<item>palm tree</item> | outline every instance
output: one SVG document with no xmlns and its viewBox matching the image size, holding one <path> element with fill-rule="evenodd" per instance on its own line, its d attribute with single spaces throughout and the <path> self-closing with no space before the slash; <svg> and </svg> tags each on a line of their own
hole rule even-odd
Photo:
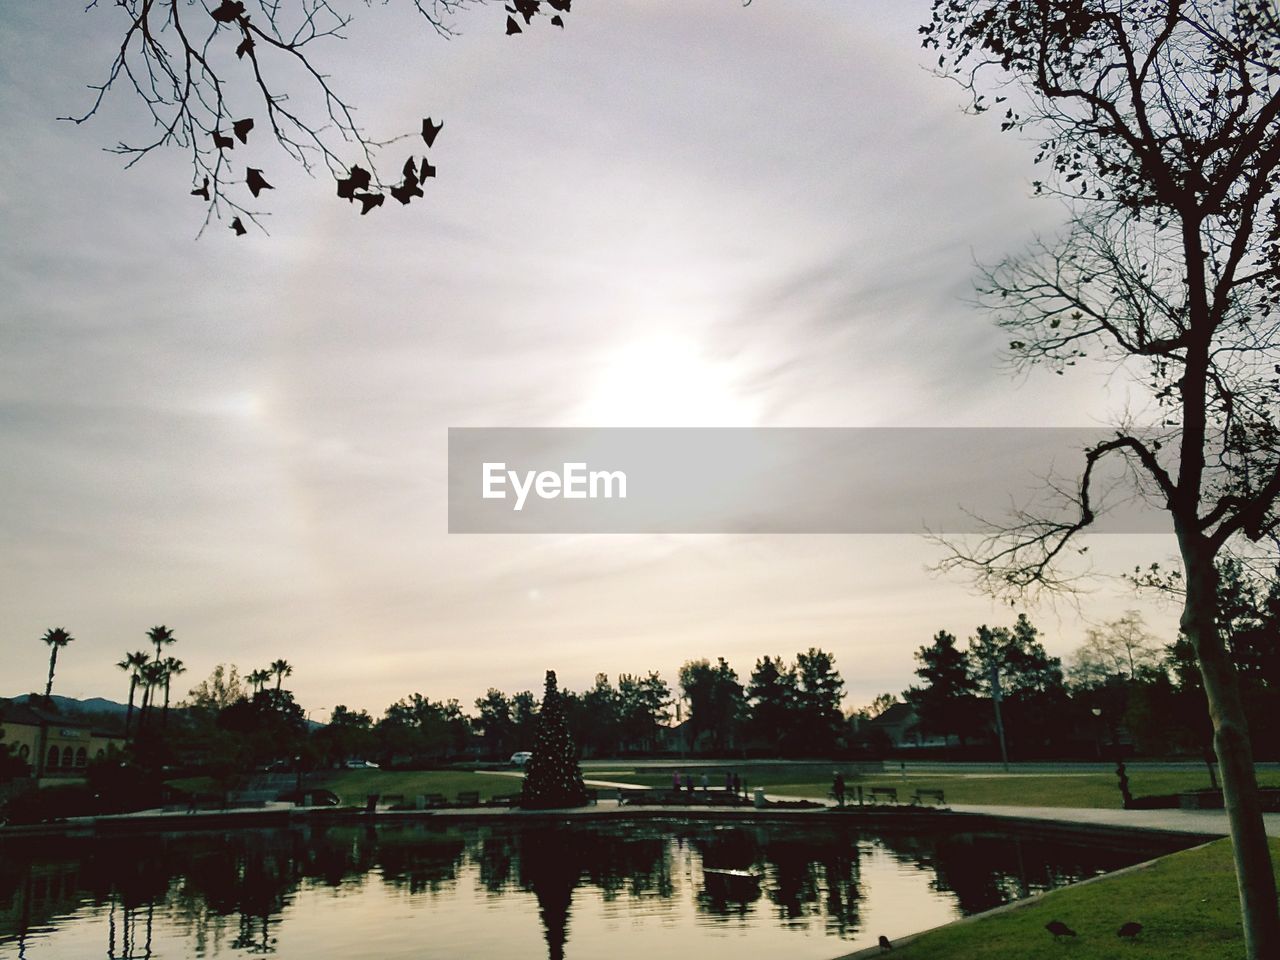
<svg viewBox="0 0 1280 960">
<path fill-rule="evenodd" d="M 140 669 L 140 682 L 143 687 L 144 691 L 140 714 L 139 731 L 144 727 L 150 709 L 154 704 L 154 698 L 153 691 L 158 692 L 158 688 L 164 684 L 164 662 L 157 660 L 147 660 Z"/>
<path fill-rule="evenodd" d="M 255 693 L 261 692 L 271 675 L 269 671 L 260 669 L 250 673 L 247 678 Z"/>
<path fill-rule="evenodd" d="M 170 698 L 170 685 L 172 678 L 186 671 L 185 665 L 179 658 L 169 657 L 162 662 L 164 669 L 163 673 L 164 693 L 163 720 L 162 725 L 167 726 L 167 720 Z"/>
<path fill-rule="evenodd" d="M 292 674 L 293 670 L 292 666 L 285 659 L 278 659 L 271 664 L 269 668 L 270 672 L 275 674 L 276 678 L 276 690 L 280 691 L 283 678 Z"/>
<path fill-rule="evenodd" d="M 161 659 L 161 651 L 163 646 L 170 645 L 176 642 L 176 640 L 171 629 L 164 625 L 159 625 L 150 629 L 147 634 L 149 639 L 155 646 L 156 650 L 156 654 L 155 658 L 158 663 Z"/>
<path fill-rule="evenodd" d="M 64 629 L 59 627 L 48 629 L 42 639 L 50 648 L 50 656 L 48 677 L 44 695 L 46 699 L 50 697 L 52 684 L 55 672 L 58 650 L 73 641 L 73 637 Z"/>
<path fill-rule="evenodd" d="M 117 668 L 130 673 L 130 683 L 125 735 L 127 740 L 131 727 L 131 720 L 134 707 L 135 694 L 140 678 L 140 671 L 149 659 L 149 653 L 145 651 L 137 651 L 132 653 L 128 653 L 125 658 L 117 663 Z"/>
</svg>

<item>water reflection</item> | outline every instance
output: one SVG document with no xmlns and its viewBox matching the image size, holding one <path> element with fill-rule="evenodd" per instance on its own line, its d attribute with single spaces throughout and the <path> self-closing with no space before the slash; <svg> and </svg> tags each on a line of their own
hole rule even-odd
<svg viewBox="0 0 1280 960">
<path fill-rule="evenodd" d="M 378 829 L 361 825 L 76 839 L 7 840 L 0 849 L 0 956 L 78 958 L 219 957 L 274 954 L 325 958 L 357 955 L 468 957 L 500 951 L 507 957 L 642 956 L 659 949 L 679 956 L 730 939 L 734 957 L 774 956 L 779 948 L 798 956 L 827 957 L 875 942 L 880 932 L 895 936 L 1154 856 L 1171 848 L 1165 839 L 1121 852 L 1012 834 L 868 834 L 843 823 L 790 824 L 639 821 L 468 825 L 425 822 Z"/>
</svg>

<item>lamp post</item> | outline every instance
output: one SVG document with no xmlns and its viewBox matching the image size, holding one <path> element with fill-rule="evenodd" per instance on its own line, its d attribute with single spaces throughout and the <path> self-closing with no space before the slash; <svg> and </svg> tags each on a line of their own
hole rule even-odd
<svg viewBox="0 0 1280 960">
<path fill-rule="evenodd" d="M 1116 766 L 1115 770 L 1118 780 L 1119 789 L 1121 793 L 1124 809 L 1130 809 L 1133 800 L 1129 785 L 1129 781 L 1119 744 L 1115 721 L 1110 724 L 1111 745 L 1115 758 Z M 1095 717 L 1101 718 L 1103 711 L 1095 706 L 1091 711 Z"/>
<path fill-rule="evenodd" d="M 995 725 L 998 739 L 1003 770 L 1007 773 L 1009 769 L 1009 765 L 1001 707 L 1002 695 L 1000 680 L 999 667 L 997 663 L 993 662 L 990 667 L 990 677 L 991 693 L 994 710 Z"/>
</svg>

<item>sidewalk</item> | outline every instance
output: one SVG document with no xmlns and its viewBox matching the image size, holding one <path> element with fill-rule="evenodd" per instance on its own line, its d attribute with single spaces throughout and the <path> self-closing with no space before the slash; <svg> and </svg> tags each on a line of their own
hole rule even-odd
<svg viewBox="0 0 1280 960">
<path fill-rule="evenodd" d="M 1122 810 L 1118 809 L 950 804 L 949 808 L 955 812 L 981 814 L 988 816 L 1054 821 L 1074 824 L 1151 829 L 1190 833 L 1227 835 L 1229 831 L 1226 812 L 1218 810 L 1189 811 L 1176 809 L 1156 810 Z M 1280 836 L 1280 813 L 1264 814 L 1265 828 L 1269 836 Z"/>
</svg>

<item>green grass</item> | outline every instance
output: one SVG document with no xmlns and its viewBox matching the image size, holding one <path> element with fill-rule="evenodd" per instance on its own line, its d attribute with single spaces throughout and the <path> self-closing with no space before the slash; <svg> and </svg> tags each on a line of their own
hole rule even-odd
<svg viewBox="0 0 1280 960">
<path fill-rule="evenodd" d="M 521 788 L 521 778 L 452 771 L 386 771 L 374 769 L 325 771 L 310 774 L 305 781 L 309 787 L 329 789 L 339 796 L 344 805 L 363 805 L 368 794 L 404 795 L 406 802 L 412 803 L 414 796 L 434 793 L 442 794 L 451 801 L 456 800 L 458 792 L 477 791 L 483 801 L 497 796 L 519 793 Z"/>
<path fill-rule="evenodd" d="M 1098 773 L 1071 775 L 963 776 L 939 774 L 920 774 L 909 776 L 906 780 L 890 775 L 878 775 L 851 782 L 849 786 L 880 786 L 897 788 L 900 800 L 908 800 L 917 788 L 942 789 L 948 803 L 1037 806 L 1107 808 L 1122 809 L 1122 799 L 1114 773 Z M 1188 771 L 1139 771 L 1130 776 L 1130 788 L 1134 796 L 1167 794 L 1209 786 L 1204 773 Z M 795 796 L 825 797 L 830 789 L 830 781 L 818 783 L 782 783 L 766 786 L 770 793 Z"/>
<path fill-rule="evenodd" d="M 1006 911 L 941 928 L 897 948 L 892 956 L 912 960 L 1011 960 L 1063 957 L 1072 960 L 1165 960 L 1174 956 L 1203 960 L 1236 960 L 1244 954 L 1239 908 L 1229 840 L 1224 840 L 1169 856 L 1134 871 L 1055 891 Z M 1077 932 L 1078 937 L 1056 942 L 1043 926 L 1056 918 Z M 1132 942 L 1120 941 L 1115 932 L 1128 920 L 1143 923 L 1142 933 Z M 1280 862 L 1280 840 L 1272 840 L 1272 862 Z"/>
</svg>

